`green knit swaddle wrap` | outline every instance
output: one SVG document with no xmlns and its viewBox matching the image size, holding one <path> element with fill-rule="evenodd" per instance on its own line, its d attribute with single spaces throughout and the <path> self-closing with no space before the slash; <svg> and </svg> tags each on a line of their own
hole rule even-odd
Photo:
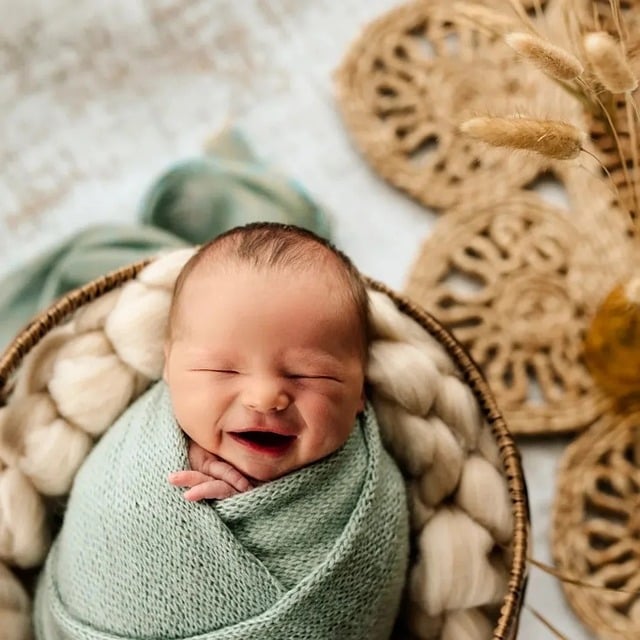
<svg viewBox="0 0 640 640">
<path fill-rule="evenodd" d="M 389 637 L 397 612 L 408 560 L 408 520 L 403 482 L 396 467 L 382 446 L 372 410 L 359 420 L 345 445 L 328 458 L 245 493 L 221 501 L 190 503 L 166 480 L 169 472 L 188 467 L 186 438 L 174 420 L 167 385 L 159 382 L 125 413 L 96 446 L 76 477 L 60 535 L 51 550 L 36 595 L 34 619 L 39 640 L 193 639 L 202 640 L 364 639 Z"/>
</svg>

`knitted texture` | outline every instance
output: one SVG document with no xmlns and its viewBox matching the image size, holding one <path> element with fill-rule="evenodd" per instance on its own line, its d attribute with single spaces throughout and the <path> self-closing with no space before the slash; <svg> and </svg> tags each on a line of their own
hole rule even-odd
<svg viewBox="0 0 640 640">
<path fill-rule="evenodd" d="M 61 534 L 51 550 L 36 598 L 36 629 L 39 639 L 176 638 L 197 636 L 208 639 L 357 638 L 387 638 L 397 614 L 408 558 L 408 514 L 401 475 L 382 447 L 372 411 L 356 425 L 346 445 L 327 459 L 235 497 L 213 503 L 189 503 L 167 480 L 168 472 L 188 467 L 186 439 L 174 420 L 167 388 L 161 381 L 127 411 L 96 446 L 76 477 Z"/>
</svg>

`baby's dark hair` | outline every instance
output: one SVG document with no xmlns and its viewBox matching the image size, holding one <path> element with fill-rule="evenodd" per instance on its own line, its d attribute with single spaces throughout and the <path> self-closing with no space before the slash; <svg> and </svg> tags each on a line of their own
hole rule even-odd
<svg viewBox="0 0 640 640">
<path fill-rule="evenodd" d="M 184 285 L 190 274 L 205 261 L 237 262 L 259 269 L 309 268 L 315 259 L 330 268 L 335 268 L 336 273 L 343 282 L 348 299 L 355 309 L 363 340 L 363 358 L 366 359 L 370 334 L 368 296 L 363 278 L 350 259 L 330 242 L 303 228 L 272 222 L 260 222 L 237 227 L 222 234 L 200 247 L 185 265 L 178 276 L 174 286 L 169 319 L 169 337 L 176 318 L 178 303 Z"/>
</svg>

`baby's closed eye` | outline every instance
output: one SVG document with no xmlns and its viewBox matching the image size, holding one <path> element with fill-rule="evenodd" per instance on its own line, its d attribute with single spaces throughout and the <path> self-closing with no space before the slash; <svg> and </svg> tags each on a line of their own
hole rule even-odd
<svg viewBox="0 0 640 640">
<path fill-rule="evenodd" d="M 239 375 L 240 373 L 239 371 L 231 368 L 210 368 L 194 368 L 190 371 L 197 372 L 207 372 L 220 374 L 225 375 Z"/>
<path fill-rule="evenodd" d="M 338 383 L 343 381 L 336 376 L 328 374 L 296 373 L 288 373 L 285 377 L 292 380 L 301 382 L 308 381 L 319 381 L 336 382 Z"/>
<path fill-rule="evenodd" d="M 294 373 L 292 374 L 288 374 L 287 377 L 297 379 L 298 378 L 321 379 L 336 379 L 332 376 L 328 375 L 312 374 L 306 373 Z"/>
</svg>

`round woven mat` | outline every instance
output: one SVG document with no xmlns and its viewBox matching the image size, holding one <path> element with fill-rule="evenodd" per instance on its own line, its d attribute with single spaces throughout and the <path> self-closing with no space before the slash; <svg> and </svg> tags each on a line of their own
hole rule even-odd
<svg viewBox="0 0 640 640">
<path fill-rule="evenodd" d="M 407 285 L 408 292 L 451 329 L 469 350 L 486 375 L 512 430 L 517 433 L 562 432 L 588 425 L 609 406 L 610 401 L 595 385 L 581 358 L 583 335 L 594 306 L 594 288 L 606 288 L 609 269 L 603 269 L 606 252 L 585 237 L 585 229 L 534 193 L 519 193 L 493 206 L 462 208 L 451 212 L 438 224 L 423 245 Z"/>
<path fill-rule="evenodd" d="M 369 25 L 354 43 L 337 73 L 338 102 L 349 130 L 364 157 L 387 181 L 430 208 L 441 209 L 469 201 L 478 202 L 508 194 L 515 187 L 527 184 L 544 167 L 544 161 L 498 149 L 492 149 L 459 136 L 457 129 L 460 122 L 474 115 L 484 113 L 512 113 L 537 102 L 539 71 L 518 62 L 515 53 L 504 44 L 498 35 L 478 28 L 455 13 L 448 2 L 411 2 L 391 11 Z"/>
<path fill-rule="evenodd" d="M 563 583 L 566 596 L 580 618 L 603 640 L 627 640 L 640 637 L 640 406 L 620 412 L 608 414 L 576 439 L 567 449 L 560 465 L 558 487 L 554 508 L 553 552 L 558 569 L 569 578 L 597 587 L 593 588 Z"/>
</svg>

